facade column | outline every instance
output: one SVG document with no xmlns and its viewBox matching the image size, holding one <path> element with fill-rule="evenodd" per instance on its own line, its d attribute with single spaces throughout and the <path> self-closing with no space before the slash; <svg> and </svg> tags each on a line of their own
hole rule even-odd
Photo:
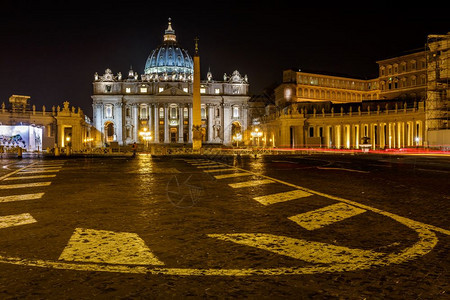
<svg viewBox="0 0 450 300">
<path fill-rule="evenodd" d="M 231 108 L 229 104 L 223 104 L 223 131 L 223 136 L 224 138 L 223 143 L 226 145 L 230 145 L 231 143 Z"/>
<path fill-rule="evenodd" d="M 181 104 L 180 103 L 179 110 L 179 116 L 178 121 L 179 119 L 178 134 L 178 141 L 179 143 L 183 143 L 184 141 L 183 135 L 184 131 L 184 114 L 183 116 L 184 110 L 184 106 Z"/>
<path fill-rule="evenodd" d="M 164 143 L 168 143 L 170 142 L 169 135 L 169 128 L 168 111 L 168 105 L 166 102 L 164 105 Z"/>
<path fill-rule="evenodd" d="M 133 133 L 132 131 L 133 137 L 133 141 L 138 142 L 138 129 L 139 131 L 138 124 L 139 119 L 138 110 L 138 104 L 134 103 L 133 102 L 132 106 L 133 128 Z"/>
<path fill-rule="evenodd" d="M 214 110 L 214 106 L 210 104 L 207 104 L 208 114 L 208 126 L 207 131 L 208 137 L 208 141 L 210 144 L 213 140 L 213 126 Z"/>
<path fill-rule="evenodd" d="M 154 143 L 159 143 L 159 105 L 157 104 L 155 104 L 153 105 L 154 109 L 154 117 L 153 121 L 154 121 L 153 129 Z"/>
<path fill-rule="evenodd" d="M 123 128 L 122 124 L 124 124 L 123 119 L 122 108 L 123 104 L 121 102 L 119 103 L 114 104 L 114 112 L 113 116 L 115 121 L 116 126 L 115 130 L 116 140 L 120 145 L 124 145 L 123 136 Z"/>
<path fill-rule="evenodd" d="M 191 143 L 192 143 L 193 131 L 193 127 L 192 129 L 193 123 L 193 116 L 192 105 L 190 102 L 188 105 L 188 142 Z"/>
</svg>

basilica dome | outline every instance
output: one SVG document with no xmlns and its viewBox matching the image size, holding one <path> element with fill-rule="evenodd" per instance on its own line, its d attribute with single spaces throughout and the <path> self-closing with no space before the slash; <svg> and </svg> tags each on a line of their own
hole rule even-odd
<svg viewBox="0 0 450 300">
<path fill-rule="evenodd" d="M 162 81 L 191 81 L 193 76 L 193 60 L 186 50 L 180 47 L 177 42 L 175 32 L 172 27 L 170 18 L 169 20 L 168 27 L 165 31 L 163 43 L 151 52 L 146 62 L 144 71 L 150 79 Z"/>
</svg>

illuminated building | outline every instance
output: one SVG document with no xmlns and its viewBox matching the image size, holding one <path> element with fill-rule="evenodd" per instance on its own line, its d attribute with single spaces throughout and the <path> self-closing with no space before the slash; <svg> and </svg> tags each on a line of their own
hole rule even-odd
<svg viewBox="0 0 450 300">
<path fill-rule="evenodd" d="M 48 112 L 44 105 L 40 111 L 36 109 L 35 105 L 30 106 L 30 96 L 12 95 L 9 99 L 9 103 L 8 107 L 3 101 L 0 113 L 0 146 L 3 152 L 13 151 L 18 147 L 30 152 L 51 149 L 55 147 L 64 148 L 69 147 L 74 151 L 82 151 L 91 147 L 88 141 L 92 138 L 90 134 L 91 130 L 90 120 L 84 115 L 80 108 L 69 107 L 69 102 L 64 102 L 62 107 L 58 106 L 54 106 Z"/>
<path fill-rule="evenodd" d="M 144 74 L 139 75 L 134 70 L 130 69 L 127 76 L 123 76 L 120 72 L 115 75 L 108 68 L 102 76 L 95 74 L 93 85 L 93 124 L 101 134 L 101 143 L 117 142 L 121 145 L 144 142 L 139 138 L 139 131 L 145 128 L 151 132 L 153 138 L 150 143 L 165 144 L 184 144 L 193 142 L 192 131 L 193 113 L 192 109 L 193 89 L 193 61 L 188 52 L 179 45 L 170 20 L 164 35 L 162 44 L 150 53 L 145 65 Z M 231 144 L 233 134 L 237 132 L 245 133 L 248 125 L 248 102 L 249 98 L 248 90 L 249 86 L 247 76 L 242 76 L 238 71 L 234 71 L 230 77 L 225 73 L 222 80 L 214 80 L 211 72 L 207 72 L 207 79 L 201 81 L 200 87 L 201 99 L 201 121 L 202 143 L 207 144 Z"/>
<path fill-rule="evenodd" d="M 364 138 L 368 138 L 372 149 L 415 147 L 447 147 L 450 143 L 450 132 L 448 128 L 449 82 L 450 61 L 449 56 L 449 34 L 432 38 L 426 50 L 384 60 L 378 61 L 379 69 L 379 78 L 366 80 L 291 70 L 284 71 L 282 84 L 275 89 L 275 103 L 261 119 L 266 145 L 281 147 L 316 147 L 352 149 L 359 149 Z"/>
</svg>

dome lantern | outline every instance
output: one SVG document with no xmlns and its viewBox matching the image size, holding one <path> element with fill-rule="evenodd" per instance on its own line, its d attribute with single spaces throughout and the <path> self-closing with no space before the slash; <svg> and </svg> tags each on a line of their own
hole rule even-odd
<svg viewBox="0 0 450 300">
<path fill-rule="evenodd" d="M 169 18 L 168 21 L 168 28 L 165 30 L 164 41 L 171 41 L 176 42 L 176 37 L 175 32 L 172 27 L 171 24 L 171 18 Z"/>
<path fill-rule="evenodd" d="M 156 79 L 157 78 L 161 81 L 187 81 L 193 73 L 193 60 L 186 50 L 179 46 L 176 40 L 175 30 L 172 28 L 171 19 L 169 18 L 168 26 L 164 33 L 163 43 L 151 52 L 146 62 L 144 72 Z"/>
</svg>

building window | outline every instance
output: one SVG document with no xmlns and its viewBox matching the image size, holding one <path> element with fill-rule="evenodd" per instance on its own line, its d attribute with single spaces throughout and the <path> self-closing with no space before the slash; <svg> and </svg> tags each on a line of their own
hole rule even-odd
<svg viewBox="0 0 450 300">
<path fill-rule="evenodd" d="M 201 119 L 206 119 L 206 110 L 205 106 L 202 105 L 201 108 Z"/>
<path fill-rule="evenodd" d="M 177 117 L 177 108 L 176 106 L 172 106 L 171 108 L 170 106 L 170 119 L 177 119 L 178 115 Z"/>
<path fill-rule="evenodd" d="M 314 127 L 309 127 L 309 137 L 314 137 Z"/>
<path fill-rule="evenodd" d="M 141 93 L 147 93 L 147 87 L 141 87 L 140 90 Z"/>
<path fill-rule="evenodd" d="M 159 87 L 158 89 L 159 93 L 163 92 L 164 90 L 164 88 L 163 87 Z"/>
<path fill-rule="evenodd" d="M 105 104 L 105 118 L 112 118 L 113 116 L 113 106 L 111 104 L 107 104 L 106 106 Z"/>
<path fill-rule="evenodd" d="M 131 88 L 126 88 L 126 93 L 131 93 Z"/>
<path fill-rule="evenodd" d="M 164 109 L 161 107 L 159 110 L 159 118 L 164 118 Z"/>
<path fill-rule="evenodd" d="M 239 118 L 239 107 L 237 106 L 233 106 L 232 115 L 233 118 Z"/>
<path fill-rule="evenodd" d="M 215 88 L 215 94 L 220 94 L 220 89 L 219 88 Z"/>
<path fill-rule="evenodd" d="M 183 91 L 186 93 L 188 93 L 188 88 L 183 88 Z"/>
<path fill-rule="evenodd" d="M 140 111 L 140 115 L 141 119 L 147 119 L 148 117 L 147 111 L 147 107 L 146 106 L 142 106 L 144 107 L 141 107 Z"/>
<path fill-rule="evenodd" d="M 204 88 L 200 88 L 200 92 L 201 94 L 205 94 L 206 93 L 206 89 Z"/>
<path fill-rule="evenodd" d="M 111 87 L 112 89 L 111 85 L 106 85 L 105 88 L 105 92 L 108 92 L 106 93 L 111 92 Z"/>
<path fill-rule="evenodd" d="M 185 107 L 183 110 L 183 115 L 186 120 L 188 117 L 188 108 Z"/>
<path fill-rule="evenodd" d="M 126 118 L 127 117 L 131 117 L 131 111 L 130 107 L 127 107 L 125 111 Z"/>
</svg>

